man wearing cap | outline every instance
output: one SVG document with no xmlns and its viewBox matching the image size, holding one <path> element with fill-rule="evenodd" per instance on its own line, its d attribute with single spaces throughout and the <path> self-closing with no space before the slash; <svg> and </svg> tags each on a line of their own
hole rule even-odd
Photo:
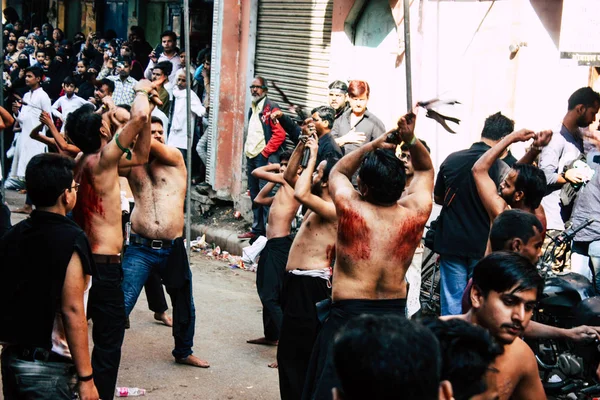
<svg viewBox="0 0 600 400">
<path fill-rule="evenodd" d="M 340 80 L 336 80 L 329 85 L 328 103 L 335 111 L 335 119 L 337 120 L 344 112 L 348 108 L 347 101 L 347 94 L 348 88 L 347 84 Z"/>
<path fill-rule="evenodd" d="M 249 113 L 249 121 L 245 144 L 246 168 L 253 213 L 253 222 L 251 231 L 238 236 L 241 239 L 251 239 L 260 235 L 265 235 L 269 208 L 254 203 L 255 198 L 267 182 L 252 176 L 252 170 L 266 165 L 270 162 L 278 162 L 280 150 L 286 138 L 286 133 L 282 126 L 271 118 L 271 113 L 279 111 L 279 106 L 267 98 L 268 87 L 265 78 L 258 76 L 253 79 L 250 87 L 252 99 L 252 103 Z"/>
</svg>

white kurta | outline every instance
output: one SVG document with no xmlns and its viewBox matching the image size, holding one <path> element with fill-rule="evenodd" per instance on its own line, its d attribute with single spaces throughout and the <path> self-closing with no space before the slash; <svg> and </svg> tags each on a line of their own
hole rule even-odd
<svg viewBox="0 0 600 400">
<path fill-rule="evenodd" d="M 182 149 L 187 149 L 187 117 L 187 110 L 186 89 L 181 90 L 176 85 L 173 92 L 171 119 L 171 124 L 168 135 L 167 144 Z M 192 133 L 195 125 L 195 116 L 202 117 L 206 111 L 197 95 L 191 90 L 191 103 Z"/>
<path fill-rule="evenodd" d="M 42 109 L 52 115 L 51 102 L 49 97 L 41 87 L 33 91 L 29 91 L 23 97 L 23 101 L 28 105 L 23 105 L 18 116 L 15 117 L 21 126 L 22 130 L 17 142 L 13 163 L 11 169 L 10 176 L 22 179 L 24 179 L 27 165 L 30 160 L 36 155 L 46 151 L 46 145 L 30 137 L 31 130 L 40 125 L 39 117 Z"/>
<path fill-rule="evenodd" d="M 67 95 L 64 95 L 57 100 L 52 106 L 52 115 L 53 115 L 61 119 L 63 123 L 60 131 L 64 133 L 67 118 L 69 114 L 82 106 L 86 104 L 93 104 L 86 100 L 74 94 L 73 94 L 71 98 L 67 97 Z M 57 111 L 60 107 L 61 111 Z"/>
</svg>

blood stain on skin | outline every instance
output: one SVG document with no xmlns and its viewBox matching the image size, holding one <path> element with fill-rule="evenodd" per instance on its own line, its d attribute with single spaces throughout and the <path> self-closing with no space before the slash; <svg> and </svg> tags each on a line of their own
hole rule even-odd
<svg viewBox="0 0 600 400">
<path fill-rule="evenodd" d="M 348 209 L 344 209 L 340 214 L 338 225 L 338 239 L 340 244 L 341 244 L 347 249 L 350 256 L 356 259 L 369 259 L 371 254 L 370 242 L 371 232 L 362 216 L 354 210 Z"/>
<path fill-rule="evenodd" d="M 407 217 L 403 222 L 392 247 L 394 257 L 398 259 L 405 260 L 411 258 L 422 236 L 424 227 L 424 223 L 421 223 L 419 218 L 415 217 Z"/>
<path fill-rule="evenodd" d="M 77 202 L 73 211 L 73 215 L 75 220 L 84 230 L 89 237 L 92 230 L 91 227 L 91 220 L 93 215 L 97 215 L 104 216 L 104 210 L 101 197 L 96 192 L 93 187 L 94 181 L 90 171 L 86 170 L 77 172 L 75 179 L 79 181 L 80 185 L 77 195 Z"/>
<path fill-rule="evenodd" d="M 326 249 L 326 256 L 328 261 L 328 265 L 331 267 L 333 267 L 335 262 L 336 252 L 336 248 L 335 244 L 333 245 L 328 245 Z"/>
</svg>

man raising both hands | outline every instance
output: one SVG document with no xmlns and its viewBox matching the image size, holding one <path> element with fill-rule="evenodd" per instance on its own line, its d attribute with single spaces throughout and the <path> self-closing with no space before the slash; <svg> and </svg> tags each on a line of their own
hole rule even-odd
<svg viewBox="0 0 600 400">
<path fill-rule="evenodd" d="M 424 146 L 414 135 L 415 115 L 409 114 L 398 121 L 397 134 L 409 148 L 415 172 L 413 179 L 405 197 L 400 198 L 405 186 L 404 164 L 393 153 L 396 144 L 386 142 L 387 135 L 383 135 L 345 156 L 331 171 L 329 182 L 330 193 L 336 208 L 338 223 L 335 266 L 333 272 L 332 302 L 330 313 L 316 341 L 302 398 L 330 399 L 332 388 L 339 384 L 334 368 L 330 348 L 335 334 L 351 317 L 363 314 L 390 314 L 405 315 L 407 288 L 405 276 L 432 208 L 433 168 L 429 154 Z M 362 162 L 357 181 L 358 191 L 353 188 L 351 178 Z"/>
</svg>

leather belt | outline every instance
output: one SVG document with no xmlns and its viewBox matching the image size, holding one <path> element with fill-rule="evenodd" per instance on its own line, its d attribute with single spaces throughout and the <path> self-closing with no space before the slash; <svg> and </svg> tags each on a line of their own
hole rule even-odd
<svg viewBox="0 0 600 400">
<path fill-rule="evenodd" d="M 163 249 L 168 249 L 174 246 L 174 240 L 149 239 L 141 236 L 137 234 L 132 234 L 130 237 L 130 243 L 134 243 L 142 245 L 156 250 Z"/>
<path fill-rule="evenodd" d="M 119 255 L 111 255 L 93 254 L 93 258 L 95 263 L 98 264 L 121 264 L 121 256 Z"/>
<path fill-rule="evenodd" d="M 73 363 L 72 359 L 61 355 L 52 351 L 43 348 L 22 346 L 18 345 L 10 346 L 10 352 L 14 351 L 18 359 L 25 361 L 32 361 L 54 362 L 69 363 Z"/>
</svg>

